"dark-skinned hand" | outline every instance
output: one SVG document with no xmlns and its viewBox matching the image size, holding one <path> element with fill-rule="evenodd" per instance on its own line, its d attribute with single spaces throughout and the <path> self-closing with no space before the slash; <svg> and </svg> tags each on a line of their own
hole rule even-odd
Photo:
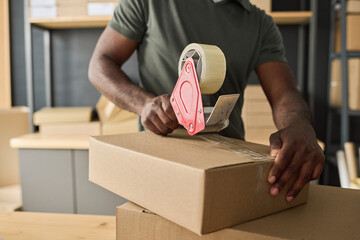
<svg viewBox="0 0 360 240">
<path fill-rule="evenodd" d="M 270 136 L 270 155 L 275 157 L 275 161 L 269 173 L 268 180 L 271 185 L 270 194 L 274 196 L 278 195 L 284 186 L 295 176 L 297 176 L 295 181 L 286 194 L 286 200 L 290 202 L 294 200 L 294 199 L 301 190 L 309 181 L 314 180 L 320 177 L 324 163 L 325 158 L 323 152 L 318 143 L 312 126 L 305 122 L 291 123 L 291 125 L 275 133 Z"/>
<path fill-rule="evenodd" d="M 145 103 L 141 113 L 141 122 L 144 127 L 149 130 L 156 134 L 165 136 L 169 134 L 179 126 L 176 116 L 170 103 L 170 95 L 164 94 L 153 98 Z"/>
</svg>

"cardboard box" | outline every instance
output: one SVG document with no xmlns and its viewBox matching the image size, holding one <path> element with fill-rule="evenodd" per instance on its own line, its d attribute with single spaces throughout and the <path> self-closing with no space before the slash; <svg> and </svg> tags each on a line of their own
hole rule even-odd
<svg viewBox="0 0 360 240">
<path fill-rule="evenodd" d="M 25 134 L 29 133 L 29 109 L 25 107 L 15 107 L 10 109 L 0 109 L 0 170 L 0 187 L 19 183 L 19 173 L 18 152 L 16 149 L 12 149 L 9 144 L 10 139 Z"/>
<path fill-rule="evenodd" d="M 165 218 L 198 234 L 205 234 L 292 207 L 307 202 L 308 185 L 302 190 L 294 201 L 289 204 L 285 199 L 287 185 L 277 197 L 272 197 L 269 193 L 270 186 L 267 180 L 268 172 L 274 160 L 268 155 L 270 147 L 228 138 L 215 134 L 209 134 L 190 136 L 185 131 L 177 131 L 169 137 L 158 136 L 149 132 L 131 134 L 91 137 L 89 151 L 89 180 L 119 195 L 156 213 Z"/>
<path fill-rule="evenodd" d="M 266 100 L 266 97 L 264 92 L 261 86 L 262 85 L 249 85 L 245 88 L 244 95 L 244 99 L 246 100 L 250 99 L 255 100 L 259 100 L 261 101 Z"/>
<path fill-rule="evenodd" d="M 50 7 L 54 7 L 56 6 L 56 2 L 58 1 L 54 0 L 30 0 L 30 6 L 32 7 L 45 6 Z"/>
<path fill-rule="evenodd" d="M 39 130 L 40 134 L 44 136 L 65 136 L 72 135 L 70 136 L 79 135 L 83 135 L 96 136 L 101 135 L 101 126 L 100 122 L 96 121 L 92 121 L 94 122 L 82 123 L 52 123 L 44 124 L 40 125 Z"/>
<path fill-rule="evenodd" d="M 251 128 L 253 127 L 249 127 L 246 129 L 245 136 L 246 141 L 253 142 L 261 144 L 268 145 L 270 144 L 269 139 L 271 134 L 277 132 L 278 130 L 274 127 L 262 127 L 264 128 L 257 127 Z"/>
<path fill-rule="evenodd" d="M 347 50 L 350 51 L 360 51 L 360 14 L 353 14 L 347 16 Z M 341 48 L 341 40 L 340 27 L 340 23 L 339 20 L 336 24 L 335 33 L 335 52 L 340 52 Z"/>
<path fill-rule="evenodd" d="M 57 16 L 60 17 L 66 17 L 86 16 L 87 14 L 87 10 L 85 5 L 83 6 L 69 6 L 71 7 L 61 6 L 57 7 Z"/>
<path fill-rule="evenodd" d="M 55 7 L 48 7 L 46 6 L 42 7 L 39 6 L 35 7 L 31 7 L 30 9 L 31 17 L 34 18 L 55 18 L 57 15 L 57 8 Z"/>
<path fill-rule="evenodd" d="M 116 123 L 124 121 L 131 120 L 138 117 L 137 116 L 137 115 L 123 109 L 118 108 L 115 104 L 110 101 L 104 96 L 102 95 L 99 100 L 96 106 L 96 109 L 101 123 L 116 122 Z"/>
<path fill-rule="evenodd" d="M 272 11 L 271 10 L 272 6 L 271 7 L 272 1 L 270 0 L 250 0 L 250 2 L 254 5 L 268 13 Z"/>
<path fill-rule="evenodd" d="M 112 2 L 94 2 L 92 3 L 88 3 L 87 6 L 87 14 L 90 16 L 109 16 L 113 15 L 114 10 L 116 5 L 116 3 Z"/>
<path fill-rule="evenodd" d="M 329 240 L 348 239 L 358 239 L 360 235 L 360 229 L 358 225 L 360 213 L 360 191 L 323 186 L 311 185 L 309 200 L 307 204 L 252 221 L 230 228 L 206 235 L 199 236 L 159 216 L 152 213 L 141 207 L 129 202 L 117 208 L 117 240 L 211 240 L 229 240 L 252 239 L 257 240 L 280 239 L 293 239 L 314 240 L 325 239 Z"/>
<path fill-rule="evenodd" d="M 246 99 L 244 103 L 244 108 L 243 108 L 246 113 L 253 114 L 263 114 L 272 115 L 272 110 L 270 105 L 266 98 L 263 100 L 258 100 Z"/>
<path fill-rule="evenodd" d="M 34 124 L 37 125 L 45 124 L 50 123 L 71 123 L 90 122 L 92 117 L 93 109 L 90 107 L 55 107 L 51 108 L 43 108 L 38 111 L 34 113 L 33 118 Z"/>
<path fill-rule="evenodd" d="M 267 114 L 249 114 L 243 115 L 244 126 L 245 124 L 247 130 L 247 128 L 255 127 L 264 128 L 264 127 L 269 128 L 274 127 L 274 125 L 273 118 L 271 113 Z"/>
<path fill-rule="evenodd" d="M 117 122 L 107 122 L 102 124 L 102 134 L 105 135 L 121 134 L 130 133 L 134 133 L 139 132 L 139 122 L 137 116 L 136 118 L 129 120 L 124 121 L 116 123 Z"/>
<path fill-rule="evenodd" d="M 349 109 L 354 110 L 360 110 L 360 58 L 352 58 L 348 60 L 348 90 L 349 98 L 348 102 L 349 106 Z M 330 94 L 330 105 L 336 107 L 340 107 L 342 102 L 341 95 L 342 97 L 341 90 L 341 61 L 339 60 L 334 60 L 332 63 L 331 75 Z"/>
<path fill-rule="evenodd" d="M 350 13 L 360 13 L 360 1 L 356 1 L 352 0 L 351 1 L 347 1 L 347 12 Z"/>
</svg>

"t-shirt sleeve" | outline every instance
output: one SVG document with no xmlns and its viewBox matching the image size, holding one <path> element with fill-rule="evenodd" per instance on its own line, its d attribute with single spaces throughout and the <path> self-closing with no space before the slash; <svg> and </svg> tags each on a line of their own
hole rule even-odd
<svg viewBox="0 0 360 240">
<path fill-rule="evenodd" d="M 115 9 L 114 14 L 112 18 L 109 23 L 109 26 L 116 31 L 121 34 L 128 38 L 138 42 L 142 42 L 141 41 L 147 29 L 147 10 L 146 5 L 143 0 L 120 0 L 118 4 Z"/>
<path fill-rule="evenodd" d="M 267 15 L 265 15 L 263 24 L 262 29 L 262 37 L 259 56 L 256 63 L 256 67 L 264 63 L 274 61 L 287 62 L 285 54 L 285 48 L 283 44 L 281 33 L 271 17 Z"/>
</svg>

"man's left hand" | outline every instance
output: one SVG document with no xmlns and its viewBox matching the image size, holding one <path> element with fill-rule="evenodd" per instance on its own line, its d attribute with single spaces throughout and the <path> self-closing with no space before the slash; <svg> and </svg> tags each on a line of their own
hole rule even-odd
<svg viewBox="0 0 360 240">
<path fill-rule="evenodd" d="M 274 196 L 278 195 L 282 188 L 295 176 L 297 176 L 295 181 L 288 191 L 285 199 L 290 202 L 294 199 L 301 190 L 309 181 L 314 180 L 320 177 L 324 163 L 325 158 L 323 152 L 318 143 L 316 137 L 313 127 L 309 123 L 303 122 L 296 122 L 270 136 L 270 155 L 275 157 L 275 162 L 269 173 L 268 180 L 271 184 L 270 193 Z"/>
</svg>

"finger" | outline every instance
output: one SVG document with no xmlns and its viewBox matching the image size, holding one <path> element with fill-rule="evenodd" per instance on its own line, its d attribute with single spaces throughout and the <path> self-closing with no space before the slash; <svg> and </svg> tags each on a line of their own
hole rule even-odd
<svg viewBox="0 0 360 240">
<path fill-rule="evenodd" d="M 287 194 L 286 199 L 289 202 L 293 201 L 294 199 L 305 185 L 311 180 L 311 176 L 313 172 L 314 168 L 314 164 L 313 161 L 308 161 L 302 165 L 299 175 L 295 182 L 290 189 Z"/>
<path fill-rule="evenodd" d="M 176 122 L 176 123 L 178 122 L 177 119 L 176 115 L 170 103 L 170 101 L 164 100 L 166 101 L 162 101 L 162 105 L 161 105 L 163 110 L 171 120 Z"/>
<path fill-rule="evenodd" d="M 311 180 L 315 180 L 319 178 L 322 172 L 323 167 L 324 163 L 325 162 L 323 162 L 316 164 L 316 165 L 313 172 L 311 179 Z"/>
<path fill-rule="evenodd" d="M 291 160 L 287 167 L 286 167 L 284 171 L 277 181 L 272 186 L 270 190 L 271 195 L 275 196 L 279 194 L 279 193 L 282 189 L 290 180 L 293 177 L 299 172 L 301 165 L 302 162 L 304 158 L 303 154 L 299 153 L 296 153 Z"/>
<path fill-rule="evenodd" d="M 152 117 L 152 122 L 156 127 L 160 132 L 161 130 L 162 135 L 166 135 L 170 133 L 172 130 L 170 129 L 164 124 L 163 123 L 160 119 L 157 114 L 154 114 Z"/>
<path fill-rule="evenodd" d="M 169 116 L 164 112 L 162 108 L 159 108 L 159 110 L 157 112 L 158 115 L 163 124 L 167 127 L 172 130 L 176 129 L 178 126 L 178 125 L 177 121 L 175 121 L 169 118 Z"/>
<path fill-rule="evenodd" d="M 146 122 L 142 123 L 145 128 L 150 131 L 158 135 L 163 135 L 161 131 L 150 121 L 148 122 Z"/>
<path fill-rule="evenodd" d="M 271 183 L 271 184 L 277 181 L 277 179 L 279 179 L 285 169 L 288 165 L 292 158 L 295 152 L 291 147 L 285 146 L 281 149 L 275 158 L 274 164 L 269 172 L 268 179 L 269 183 Z"/>
<path fill-rule="evenodd" d="M 281 150 L 282 146 L 281 135 L 280 131 L 277 132 L 272 134 L 271 135 L 269 139 L 270 143 L 270 154 L 272 157 L 276 157 L 277 153 Z"/>
</svg>

